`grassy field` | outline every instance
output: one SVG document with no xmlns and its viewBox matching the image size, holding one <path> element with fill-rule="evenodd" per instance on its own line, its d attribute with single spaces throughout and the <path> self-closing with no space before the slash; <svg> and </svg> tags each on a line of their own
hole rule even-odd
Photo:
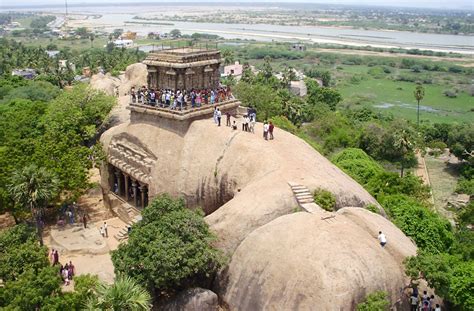
<svg viewBox="0 0 474 311">
<path fill-rule="evenodd" d="M 84 39 L 64 40 L 48 38 L 27 38 L 22 37 L 18 38 L 10 38 L 19 42 L 23 42 L 26 45 L 31 46 L 35 46 L 39 47 L 40 46 L 45 47 L 49 44 L 54 44 L 60 49 L 67 47 L 73 49 L 82 50 L 87 49 L 91 47 L 91 43 L 89 39 Z M 107 44 L 108 38 L 98 37 L 94 39 L 93 44 L 94 47 L 103 47 Z"/>
<path fill-rule="evenodd" d="M 370 107 L 383 112 L 387 112 L 392 114 L 396 117 L 402 117 L 409 120 L 416 121 L 417 103 L 413 95 L 416 84 L 410 82 L 396 81 L 385 79 L 375 79 L 367 77 L 356 84 L 346 84 L 337 87 L 343 96 L 345 102 Z M 420 120 L 429 120 L 433 122 L 471 122 L 474 118 L 474 111 L 470 111 L 474 106 L 474 98 L 465 92 L 460 92 L 456 98 L 448 98 L 442 93 L 446 88 L 440 85 L 429 84 L 424 86 L 425 90 L 425 97 L 420 104 Z"/>
</svg>

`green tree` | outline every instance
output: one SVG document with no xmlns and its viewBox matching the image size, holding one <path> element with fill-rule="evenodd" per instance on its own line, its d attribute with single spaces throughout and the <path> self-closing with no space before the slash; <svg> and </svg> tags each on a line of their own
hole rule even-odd
<svg viewBox="0 0 474 311">
<path fill-rule="evenodd" d="M 403 177 L 404 173 L 404 168 L 407 167 L 412 166 L 416 163 L 416 159 L 414 156 L 414 137 L 412 132 L 408 129 L 399 129 L 394 134 L 395 139 L 393 145 L 395 152 L 396 158 L 400 164 L 400 176 Z"/>
<path fill-rule="evenodd" d="M 291 67 L 286 67 L 283 71 L 281 83 L 283 88 L 289 88 L 290 86 L 291 81 L 293 81 L 297 80 L 297 78 L 293 68 Z"/>
<path fill-rule="evenodd" d="M 419 123 L 420 105 L 420 101 L 424 98 L 425 94 L 425 92 L 423 87 L 421 84 L 417 84 L 417 85 L 414 92 L 414 96 L 417 102 L 417 127 L 419 127 Z"/>
<path fill-rule="evenodd" d="M 326 104 L 330 109 L 335 112 L 337 104 L 342 101 L 342 97 L 340 93 L 336 90 L 331 88 L 323 87 L 319 87 L 315 81 L 311 79 L 307 79 L 306 82 L 308 92 L 307 97 L 307 101 L 311 106 L 315 107 L 321 104 Z"/>
<path fill-rule="evenodd" d="M 171 291 L 196 285 L 201 280 L 209 278 L 220 266 L 222 262 L 222 254 L 210 244 L 215 240 L 203 218 L 202 211 L 186 209 L 183 199 L 177 200 L 173 199 L 168 195 L 159 195 L 143 212 L 143 219 L 132 227 L 128 243 L 120 245 L 118 249 L 112 253 L 112 259 L 116 272 L 127 275 L 154 292 Z"/>
<path fill-rule="evenodd" d="M 92 32 L 89 36 L 90 41 L 91 45 L 91 48 L 93 48 L 93 44 L 95 37 L 95 36 Z"/>
<path fill-rule="evenodd" d="M 223 51 L 222 49 L 222 55 L 221 53 L 223 60 L 224 58 L 224 65 L 228 65 L 233 64 L 235 59 L 234 52 L 232 50 L 228 49 L 224 49 Z"/>
<path fill-rule="evenodd" d="M 234 93 L 244 105 L 255 108 L 259 116 L 263 115 L 265 120 L 274 116 L 281 115 L 282 105 L 281 99 L 278 95 L 270 86 L 259 83 L 253 84 L 240 81 L 234 89 Z"/>
<path fill-rule="evenodd" d="M 36 222 L 37 235 L 41 245 L 43 245 L 42 232 L 43 223 L 42 219 L 44 213 L 43 209 L 48 205 L 51 200 L 57 196 L 58 192 L 58 181 L 54 176 L 43 168 L 39 168 L 34 165 L 29 165 L 23 169 L 14 173 L 11 179 L 11 182 L 8 188 L 17 208 L 24 209 L 29 209 L 33 218 Z"/>
<path fill-rule="evenodd" d="M 57 267 L 52 267 L 46 266 L 36 272 L 30 269 L 21 274 L 16 280 L 5 282 L 5 286 L 0 288 L 0 305 L 6 307 L 5 310 L 38 310 L 48 303 L 49 300 L 53 297 L 61 294 L 61 289 L 60 284 L 62 283 Z"/>
<path fill-rule="evenodd" d="M 181 31 L 178 29 L 174 29 L 170 31 L 170 36 L 174 38 L 180 38 L 181 36 Z"/>
<path fill-rule="evenodd" d="M 118 311 L 137 311 L 144 310 L 142 311 L 150 310 L 151 304 L 151 295 L 144 289 L 132 278 L 125 276 L 119 276 L 111 286 L 103 283 L 98 283 L 95 290 L 95 294 L 91 295 L 86 301 L 84 307 L 85 310 L 95 310 Z"/>
<path fill-rule="evenodd" d="M 384 311 L 389 310 L 390 305 L 390 301 L 388 299 L 388 293 L 384 291 L 377 291 L 367 295 L 367 296 L 364 302 L 358 304 L 356 310 L 359 311 Z"/>
<path fill-rule="evenodd" d="M 265 80 L 268 81 L 273 75 L 273 69 L 271 65 L 271 59 L 269 56 L 265 56 L 262 70 L 262 74 Z"/>
</svg>

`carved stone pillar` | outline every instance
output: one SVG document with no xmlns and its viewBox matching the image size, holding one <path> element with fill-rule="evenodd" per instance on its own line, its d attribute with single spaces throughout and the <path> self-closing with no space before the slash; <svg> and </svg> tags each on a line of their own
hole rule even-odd
<svg viewBox="0 0 474 311">
<path fill-rule="evenodd" d="M 129 180 L 128 175 L 124 174 L 125 180 L 125 198 L 128 203 L 129 200 Z"/>
<path fill-rule="evenodd" d="M 118 195 L 122 195 L 122 174 L 119 169 L 115 169 L 114 173 L 116 177 L 117 183 L 117 191 L 118 189 L 117 193 Z"/>
<path fill-rule="evenodd" d="M 132 180 L 132 188 L 134 200 L 135 207 L 138 207 L 138 185 L 136 181 L 134 180 Z"/>
<path fill-rule="evenodd" d="M 145 192 L 146 186 L 140 184 L 139 191 L 140 189 L 141 201 L 141 208 L 145 208 Z"/>
</svg>

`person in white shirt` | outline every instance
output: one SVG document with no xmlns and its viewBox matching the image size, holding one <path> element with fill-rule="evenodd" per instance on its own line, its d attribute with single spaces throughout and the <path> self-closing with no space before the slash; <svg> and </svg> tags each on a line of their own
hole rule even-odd
<svg viewBox="0 0 474 311">
<path fill-rule="evenodd" d="M 216 112 L 217 116 L 218 126 L 221 126 L 221 120 L 222 114 L 220 110 L 219 109 L 218 107 L 217 110 L 217 114 Z"/>
<path fill-rule="evenodd" d="M 269 126 L 267 122 L 264 122 L 263 131 L 264 129 L 263 135 L 265 140 L 268 140 L 268 134 Z"/>
<path fill-rule="evenodd" d="M 380 242 L 380 244 L 383 248 L 386 245 L 387 241 L 385 235 L 381 232 L 383 231 L 379 231 L 378 239 Z"/>
</svg>

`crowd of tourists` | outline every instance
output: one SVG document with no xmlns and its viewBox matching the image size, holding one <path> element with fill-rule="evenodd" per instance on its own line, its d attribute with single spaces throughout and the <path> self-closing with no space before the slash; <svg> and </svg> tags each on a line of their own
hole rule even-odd
<svg viewBox="0 0 474 311">
<path fill-rule="evenodd" d="M 246 114 L 242 118 L 241 125 L 242 131 L 246 132 L 255 133 L 256 117 L 257 116 L 255 108 L 248 108 Z M 270 121 L 264 121 L 263 128 L 263 138 L 266 140 L 273 140 L 274 138 L 273 131 L 274 133 L 274 124 Z M 232 116 L 230 112 L 226 112 L 226 126 L 230 127 L 234 130 L 238 129 L 237 123 L 236 119 L 232 120 Z M 219 126 L 221 126 L 222 113 L 218 107 L 215 107 L 213 117 L 215 123 Z"/>
<path fill-rule="evenodd" d="M 418 289 L 415 287 L 411 296 L 410 299 L 411 310 L 414 311 L 441 311 L 441 309 L 440 304 L 436 303 L 435 300 L 435 296 L 433 295 L 428 295 L 427 291 L 423 291 L 423 293 L 421 296 L 418 292 Z"/>
<path fill-rule="evenodd" d="M 70 282 L 75 274 L 75 267 L 72 262 L 73 261 L 70 261 L 63 266 L 59 261 L 59 255 L 58 250 L 52 249 L 50 255 L 50 260 L 52 264 L 52 266 L 59 266 L 59 271 L 58 271 L 61 278 L 66 286 L 70 284 Z"/>
<path fill-rule="evenodd" d="M 232 95 L 230 88 L 226 86 L 222 86 L 214 89 L 205 89 L 177 90 L 166 89 L 158 90 L 150 89 L 146 86 L 142 86 L 141 88 L 132 87 L 130 91 L 131 101 L 133 103 L 137 103 L 175 110 L 181 110 L 189 108 L 187 107 L 195 108 L 210 104 L 212 105 L 221 102 L 231 99 Z"/>
</svg>

